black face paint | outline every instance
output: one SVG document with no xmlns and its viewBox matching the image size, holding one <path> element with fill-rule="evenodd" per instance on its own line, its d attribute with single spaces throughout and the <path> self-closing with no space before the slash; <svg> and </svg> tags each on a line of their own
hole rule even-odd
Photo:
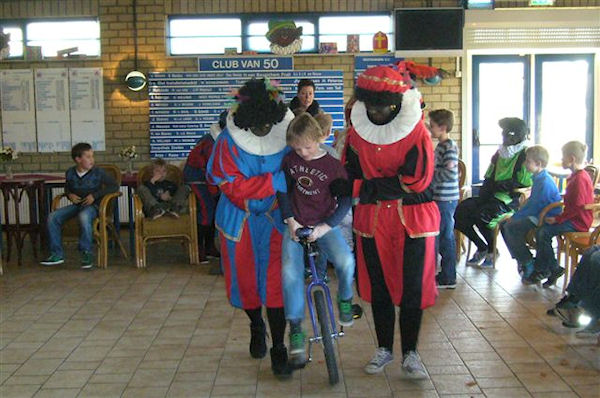
<svg viewBox="0 0 600 398">
<path fill-rule="evenodd" d="M 383 105 L 385 106 L 377 105 L 373 105 L 365 103 L 366 108 L 368 117 L 371 122 L 377 125 L 383 125 L 387 124 L 393 120 L 398 113 L 400 109 L 400 105 Z"/>
<path fill-rule="evenodd" d="M 254 127 L 250 128 L 251 132 L 256 136 L 261 137 L 265 136 L 270 132 L 272 128 L 272 124 L 267 124 L 267 125 L 260 127 Z"/>
</svg>

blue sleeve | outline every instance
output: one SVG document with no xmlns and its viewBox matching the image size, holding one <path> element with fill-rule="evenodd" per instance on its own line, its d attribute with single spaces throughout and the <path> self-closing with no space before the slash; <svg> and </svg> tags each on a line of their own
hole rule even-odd
<svg viewBox="0 0 600 398">
<path fill-rule="evenodd" d="M 525 204 L 513 217 L 522 218 L 530 216 L 538 217 L 544 207 L 552 203 L 556 202 L 558 191 L 554 182 L 550 179 L 543 179 L 540 183 L 535 182 L 532 188 L 532 192 L 530 197 Z M 559 199 L 560 201 L 560 196 L 558 194 Z"/>
<path fill-rule="evenodd" d="M 331 216 L 329 216 L 324 222 L 332 228 L 338 225 L 347 214 L 351 206 L 352 202 L 352 198 L 349 196 L 342 197 L 338 197 L 337 207 Z"/>
</svg>

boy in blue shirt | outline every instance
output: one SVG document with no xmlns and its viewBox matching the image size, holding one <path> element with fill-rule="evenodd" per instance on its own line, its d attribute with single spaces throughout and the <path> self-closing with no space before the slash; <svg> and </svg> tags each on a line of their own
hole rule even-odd
<svg viewBox="0 0 600 398">
<path fill-rule="evenodd" d="M 437 287 L 443 289 L 454 289 L 456 285 L 456 255 L 454 233 L 454 213 L 457 206 L 459 197 L 458 168 L 458 150 L 456 144 L 449 137 L 449 132 L 453 129 L 454 115 L 450 110 L 440 109 L 429 112 L 430 130 L 432 137 L 438 139 L 438 143 L 435 149 L 435 166 L 433 180 L 433 197 L 439 209 L 441 218 L 440 225 L 440 232 L 437 238 L 437 245 L 441 258 L 441 271 L 436 277 Z"/>
<path fill-rule="evenodd" d="M 526 236 L 531 229 L 535 228 L 538 223 L 538 217 L 542 209 L 552 203 L 560 201 L 561 197 L 555 182 L 545 169 L 550 155 L 544 147 L 537 145 L 526 149 L 526 169 L 533 174 L 533 182 L 531 194 L 524 206 L 512 215 L 513 216 L 501 225 L 500 229 L 506 244 L 512 257 L 517 260 L 519 270 L 523 278 L 528 278 L 534 270 L 534 259 L 526 244 Z M 554 208 L 546 215 L 550 217 L 560 213 L 560 208 Z"/>
<path fill-rule="evenodd" d="M 113 177 L 109 175 L 102 169 L 94 166 L 94 155 L 91 145 L 87 143 L 78 143 L 71 149 L 71 155 L 76 165 L 70 168 L 66 172 L 65 193 L 71 204 L 51 212 L 48 217 L 47 223 L 50 251 L 50 256 L 41 262 L 42 265 L 50 266 L 64 263 L 64 255 L 61 238 L 62 226 L 67 220 L 77 216 L 79 220 L 80 228 L 79 249 L 81 253 L 81 269 L 90 269 L 93 265 L 92 245 L 93 241 L 93 220 L 98 217 L 98 207 L 104 195 L 118 191 L 119 187 Z"/>
</svg>

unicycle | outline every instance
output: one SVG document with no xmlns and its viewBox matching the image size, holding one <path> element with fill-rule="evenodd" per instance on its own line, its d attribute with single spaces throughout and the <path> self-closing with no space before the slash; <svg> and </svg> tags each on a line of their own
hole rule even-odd
<svg viewBox="0 0 600 398">
<path fill-rule="evenodd" d="M 309 337 L 308 358 L 309 363 L 312 359 L 312 343 L 322 344 L 327 368 L 330 386 L 339 383 L 339 373 L 337 365 L 334 341 L 344 335 L 343 326 L 341 326 L 339 331 L 337 330 L 330 291 L 328 286 L 321 276 L 321 272 L 317 272 L 315 262 L 315 258 L 318 254 L 318 248 L 316 242 L 308 242 L 307 238 L 309 237 L 313 230 L 312 228 L 304 227 L 296 230 L 296 235 L 304 249 L 305 253 L 312 275 L 310 280 L 306 287 L 306 298 L 308 305 L 313 331 L 313 337 Z"/>
</svg>

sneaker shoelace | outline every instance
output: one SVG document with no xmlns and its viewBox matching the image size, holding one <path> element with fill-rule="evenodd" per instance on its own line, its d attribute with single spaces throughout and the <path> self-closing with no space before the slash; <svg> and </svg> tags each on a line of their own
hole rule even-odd
<svg viewBox="0 0 600 398">
<path fill-rule="evenodd" d="M 292 334 L 290 339 L 291 345 L 292 347 L 296 347 L 300 346 L 304 344 L 304 332 L 300 332 L 298 333 L 294 333 Z"/>
<path fill-rule="evenodd" d="M 350 302 L 341 300 L 339 305 L 340 311 L 343 313 L 351 313 L 352 311 L 352 305 Z"/>
<path fill-rule="evenodd" d="M 385 362 L 389 355 L 389 353 L 384 349 L 378 349 L 375 354 L 370 363 L 379 366 Z"/>
</svg>

